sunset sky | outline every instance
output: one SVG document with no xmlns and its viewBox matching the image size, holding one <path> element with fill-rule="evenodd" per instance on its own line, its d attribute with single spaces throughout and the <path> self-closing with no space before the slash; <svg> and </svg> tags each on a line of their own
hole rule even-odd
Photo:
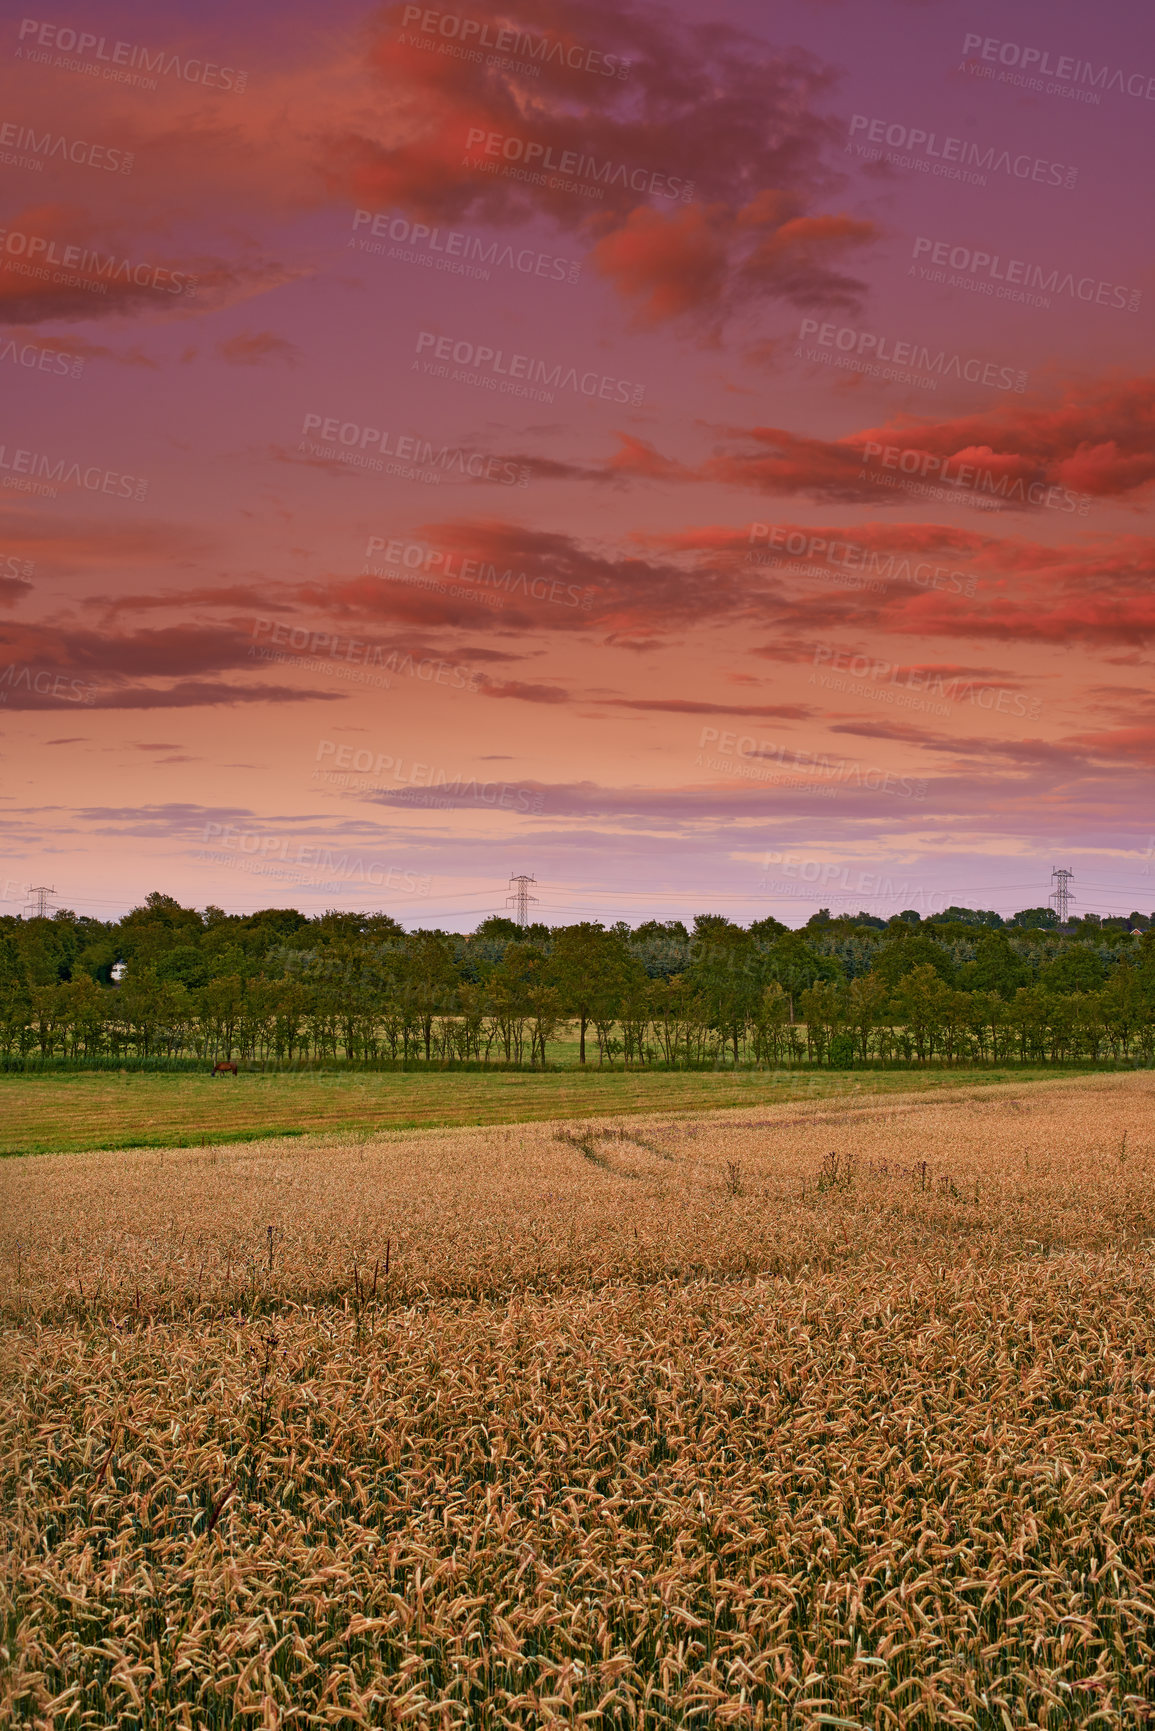
<svg viewBox="0 0 1155 1731">
<path fill-rule="evenodd" d="M 532 873 L 548 921 L 726 914 L 735 919 L 977 904 L 1007 913 L 1046 901 L 1054 866 L 1073 869 L 1077 913 L 1155 909 L 1152 490 L 1155 462 L 1151 153 L 1155 116 L 1155 20 L 1134 7 L 853 0 L 640 7 L 628 0 L 447 6 L 236 5 L 63 5 L 0 24 L 0 512 L 0 702 L 4 731 L 2 912 L 19 912 L 29 884 L 54 886 L 53 904 L 112 919 L 156 888 L 199 906 L 384 909 L 406 924 L 465 929 L 504 906 L 510 873 Z"/>
</svg>

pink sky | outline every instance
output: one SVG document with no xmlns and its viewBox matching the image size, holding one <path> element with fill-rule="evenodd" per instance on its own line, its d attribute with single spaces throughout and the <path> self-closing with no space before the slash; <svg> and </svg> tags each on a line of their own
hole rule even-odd
<svg viewBox="0 0 1155 1731">
<path fill-rule="evenodd" d="M 0 706 L 5 729 L 3 911 L 19 911 L 27 884 L 55 885 L 57 904 L 111 918 L 157 887 L 197 905 L 384 908 L 406 923 L 466 928 L 503 905 L 510 873 L 532 872 L 548 920 L 726 914 L 803 921 L 815 910 L 1037 906 L 1057 865 L 1074 868 L 1078 911 L 1152 911 L 1151 485 L 1154 480 L 1150 156 L 1155 110 L 1155 22 L 1063 4 L 959 8 L 911 3 L 653 8 L 527 3 L 514 8 L 71 6 L 0 25 L 0 381 Z"/>
</svg>

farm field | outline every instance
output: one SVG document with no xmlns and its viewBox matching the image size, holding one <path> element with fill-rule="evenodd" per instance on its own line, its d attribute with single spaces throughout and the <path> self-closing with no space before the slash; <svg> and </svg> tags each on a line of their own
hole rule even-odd
<svg viewBox="0 0 1155 1731">
<path fill-rule="evenodd" d="M 697 1071 L 599 1070 L 592 1068 L 541 1072 L 431 1070 L 427 1071 L 296 1073 L 249 1072 L 216 1078 L 207 1073 L 108 1071 L 0 1075 L 0 1155 L 153 1146 L 175 1147 L 304 1133 L 501 1123 L 659 1111 L 676 1112 L 848 1095 L 954 1089 L 975 1080 L 990 1086 L 1018 1085 L 1064 1076 L 1063 1069 L 1004 1067 L 973 1073 L 933 1069 L 922 1071 Z"/>
<path fill-rule="evenodd" d="M 219 1147 L 88 1153 L 4 1162 L 1 1255 L 6 1346 L 0 1567 L 6 1619 L 5 1721 L 46 1727 L 663 1726 L 1136 1726 L 1155 1720 L 1155 1086 L 1140 1073 L 843 1098 L 588 1120 L 286 1138 Z"/>
</svg>

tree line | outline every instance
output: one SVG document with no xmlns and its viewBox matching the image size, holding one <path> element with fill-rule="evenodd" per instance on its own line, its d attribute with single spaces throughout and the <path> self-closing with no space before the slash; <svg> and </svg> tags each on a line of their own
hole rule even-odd
<svg viewBox="0 0 1155 1731">
<path fill-rule="evenodd" d="M 63 910 L 49 919 L 0 919 L 0 1055 L 5 1063 L 202 1060 L 226 1057 L 273 1064 L 331 1060 L 385 1064 L 547 1065 L 562 1036 L 575 1040 L 579 1064 L 678 1067 L 916 1062 L 1151 1062 L 1155 1034 L 1155 921 L 1142 915 L 1102 921 L 1090 915 L 1060 927 L 1051 908 L 1028 909 L 1008 920 L 989 912 L 952 907 L 926 920 L 909 911 L 888 921 L 866 914 L 834 919 L 823 909 L 798 931 L 768 917 L 745 928 L 717 915 L 700 915 L 690 929 L 680 921 L 519 927 L 507 919 L 487 918 L 472 934 L 403 930 L 389 915 L 330 912 L 312 919 L 290 908 L 243 915 L 189 908 L 156 891 L 118 922 L 99 922 Z"/>
</svg>

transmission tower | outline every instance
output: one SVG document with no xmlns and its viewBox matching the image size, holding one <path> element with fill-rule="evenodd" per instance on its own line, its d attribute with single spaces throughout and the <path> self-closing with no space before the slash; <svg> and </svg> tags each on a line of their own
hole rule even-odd
<svg viewBox="0 0 1155 1731">
<path fill-rule="evenodd" d="M 530 904 L 537 904 L 538 898 L 528 893 L 528 885 L 537 883 L 535 878 L 525 874 L 511 875 L 509 882 L 511 886 L 516 886 L 515 894 L 506 897 L 506 907 L 514 905 L 516 923 L 523 929 L 528 925 L 528 910 Z"/>
<path fill-rule="evenodd" d="M 1052 879 L 1057 881 L 1056 887 L 1048 898 L 1055 903 L 1060 925 L 1065 925 L 1068 920 L 1069 903 L 1075 899 L 1074 893 L 1069 888 L 1069 880 L 1073 878 L 1073 871 L 1063 868 L 1052 870 Z"/>
<path fill-rule="evenodd" d="M 48 886 L 28 886 L 28 894 L 34 899 L 24 906 L 24 914 L 26 918 L 49 918 L 48 897 L 56 893 L 54 887 Z"/>
</svg>

